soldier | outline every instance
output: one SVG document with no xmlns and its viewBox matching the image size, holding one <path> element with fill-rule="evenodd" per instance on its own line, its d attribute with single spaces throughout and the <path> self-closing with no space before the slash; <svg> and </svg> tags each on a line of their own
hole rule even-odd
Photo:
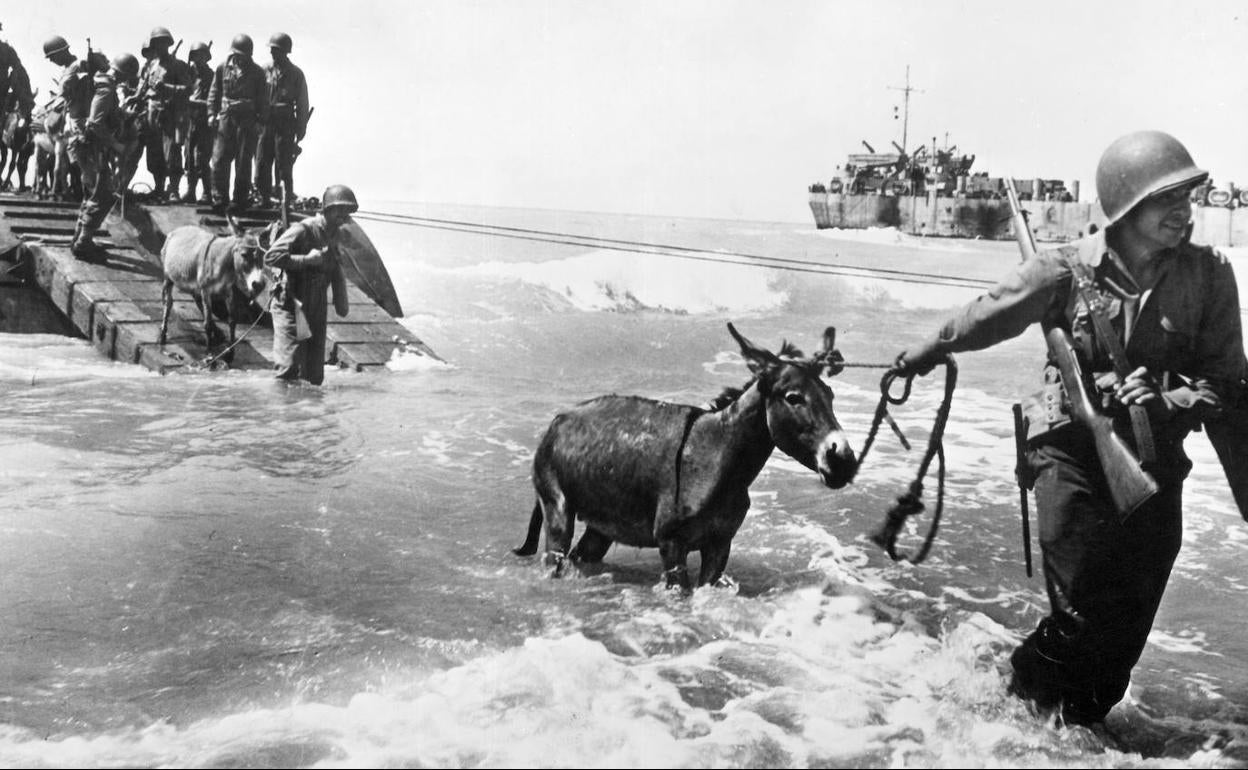
<svg viewBox="0 0 1248 770">
<path fill-rule="evenodd" d="M 1035 323 L 1070 333 L 1090 383 L 1061 382 L 1062 369 L 1051 353 L 1045 368 L 1044 389 L 1028 401 L 1028 461 L 1033 471 L 1050 612 L 1013 653 L 1010 692 L 1070 724 L 1096 725 L 1125 696 L 1132 670 L 1143 651 L 1183 538 L 1182 485 L 1192 466 L 1182 442 L 1199 423 L 1221 424 L 1224 408 L 1246 372 L 1237 283 L 1230 261 L 1212 248 L 1191 243 L 1191 191 L 1208 177 L 1177 138 L 1159 131 L 1137 131 L 1117 139 L 1103 153 L 1096 172 L 1097 194 L 1106 215 L 1106 226 L 1096 234 L 1026 260 L 990 291 L 954 314 L 917 349 L 900 354 L 892 372 L 905 377 L 930 371 L 946 354 L 981 349 L 1016 336 Z M 1094 432 L 1068 410 L 1069 389 L 1094 386 L 1124 443 L 1134 437 L 1128 407 L 1138 404 L 1148 415 L 1156 458 L 1151 470 L 1159 489 L 1128 518 L 1122 518 L 1110 490 L 1109 469 L 1097 453 Z M 1242 498 L 1245 455 L 1239 453 L 1225 470 Z M 1112 350 L 1122 347 L 1135 368 L 1120 377 Z M 1236 445 L 1221 447 L 1233 454 L 1245 444 L 1241 433 Z"/>
<path fill-rule="evenodd" d="M 137 169 L 139 161 L 143 154 L 145 105 L 139 104 L 140 71 L 138 61 L 132 54 L 122 54 L 117 58 L 126 57 L 124 66 L 114 72 L 121 116 L 121 127 L 118 135 L 125 148 L 114 157 L 115 182 L 119 196 L 123 198 L 128 194 L 129 185 Z"/>
<path fill-rule="evenodd" d="M 86 123 L 93 95 L 93 86 L 90 67 L 88 62 L 77 59 L 72 53 L 66 40 L 59 35 L 49 38 L 43 45 L 46 58 L 62 69 L 57 85 L 57 93 L 63 105 L 65 119 L 64 132 L 67 138 L 66 150 L 72 163 L 76 165 L 80 162 L 77 156 L 86 127 Z M 63 180 L 54 180 L 54 188 Z"/>
<path fill-rule="evenodd" d="M 138 60 L 130 54 L 121 54 L 112 61 L 111 67 L 96 74 L 93 79 L 94 91 L 84 132 L 79 138 L 77 155 L 84 191 L 71 252 L 77 259 L 90 260 L 99 255 L 100 247 L 92 239 L 115 202 L 113 179 L 113 157 L 126 148 L 118 135 L 122 127 L 123 116 L 117 94 L 117 80 L 136 77 L 138 70 Z"/>
<path fill-rule="evenodd" d="M 214 73 L 208 62 L 211 56 L 209 43 L 197 42 L 191 46 L 187 60 L 194 77 L 188 111 L 189 125 L 185 145 L 185 161 L 184 166 L 188 183 L 187 192 L 181 197 L 184 203 L 211 204 L 211 160 L 213 141 L 213 131 L 208 118 L 208 101 Z M 202 195 L 197 199 L 195 195 L 197 183 L 202 181 Z"/>
<path fill-rule="evenodd" d="M 28 119 L 33 109 L 33 96 L 31 92 L 29 76 L 15 50 L 6 42 L 0 40 L 0 114 L 6 114 L 11 110 L 16 110 Z"/>
<path fill-rule="evenodd" d="M 301 69 L 288 59 L 293 44 L 290 36 L 284 33 L 275 33 L 270 40 L 272 62 L 265 70 L 269 108 L 269 120 L 260 133 L 257 152 L 255 184 L 259 207 L 266 208 L 273 206 L 271 197 L 273 177 L 283 186 L 283 201 L 293 201 L 293 167 L 296 145 L 305 135 L 309 114 L 309 99 L 305 76 Z"/>
<path fill-rule="evenodd" d="M 28 136 L 34 101 L 28 74 L 15 50 L 4 41 L 0 41 L 0 123 L 0 134 L 4 147 L 13 153 L 14 159 L 9 165 L 10 170 L 19 169 L 19 182 L 24 188 L 25 170 L 25 161 L 22 156 L 23 150 L 21 137 Z M 8 188 L 8 174 L 3 183 Z M 0 158 L 4 157 L 0 150 Z"/>
<path fill-rule="evenodd" d="M 154 180 L 152 202 L 161 203 L 168 197 L 176 198 L 183 173 L 182 158 L 182 141 L 187 103 L 193 83 L 190 68 L 169 52 L 174 42 L 172 34 L 165 27 L 156 27 L 151 32 L 143 53 L 150 58 L 141 78 L 140 93 L 146 104 L 146 117 L 144 123 L 144 142 L 147 159 L 147 167 Z"/>
<path fill-rule="evenodd" d="M 256 144 L 257 126 L 266 123 L 268 106 L 264 71 L 252 60 L 253 42 L 247 34 L 238 34 L 234 39 L 227 60 L 215 70 L 209 94 L 209 121 L 216 129 L 212 157 L 213 207 L 221 212 L 228 209 L 238 212 L 246 207 L 250 199 L 252 161 Z M 232 200 L 230 196 L 231 169 L 234 174 Z"/>
<path fill-rule="evenodd" d="M 265 258 L 266 265 L 280 272 L 270 306 L 273 324 L 273 352 L 276 378 L 289 381 L 301 378 L 316 386 L 323 383 L 327 328 L 327 290 L 331 291 L 337 316 L 346 317 L 349 307 L 345 277 L 338 261 L 337 244 L 339 230 L 359 207 L 352 190 L 344 185 L 332 185 L 323 193 L 321 214 L 296 222 L 276 239 Z"/>
</svg>

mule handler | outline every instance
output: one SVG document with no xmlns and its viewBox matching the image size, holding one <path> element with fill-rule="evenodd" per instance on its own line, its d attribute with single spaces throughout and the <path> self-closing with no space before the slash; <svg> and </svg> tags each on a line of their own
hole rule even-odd
<svg viewBox="0 0 1248 770">
<path fill-rule="evenodd" d="M 269 305 L 273 323 L 273 353 L 276 378 L 288 381 L 303 379 L 316 386 L 323 383 L 327 327 L 327 290 L 331 290 L 335 311 L 339 317 L 346 317 L 349 308 L 345 278 L 337 257 L 337 236 L 340 228 L 359 207 L 352 189 L 344 185 L 330 185 L 323 195 L 321 213 L 295 223 L 274 242 L 265 259 L 266 264 L 280 274 Z"/>
<path fill-rule="evenodd" d="M 1129 516 L 1120 516 L 1090 428 L 1071 416 L 1065 391 L 1085 383 L 1063 383 L 1052 353 L 1045 368 L 1043 391 L 1028 402 L 1028 457 L 1035 484 L 1049 613 L 1013 653 L 1010 692 L 1068 724 L 1097 725 L 1126 694 L 1133 668 L 1142 654 L 1182 541 L 1182 490 L 1192 464 L 1182 447 L 1185 436 L 1205 422 L 1239 498 L 1248 455 L 1242 434 L 1235 440 L 1214 429 L 1237 410 L 1245 364 L 1237 283 L 1229 260 L 1212 248 L 1191 243 L 1191 191 L 1208 177 L 1177 139 L 1159 131 L 1138 131 L 1119 138 L 1103 152 L 1096 173 L 1097 192 L 1108 222 L 1102 232 L 1027 259 L 994 288 L 952 316 L 920 345 L 897 356 L 896 374 L 927 374 L 948 353 L 979 350 L 1016 336 L 1034 324 L 1068 331 L 1118 436 L 1132 440 L 1128 408 L 1139 404 L 1147 413 L 1157 460 L 1149 469 L 1160 489 Z M 1112 362 L 1117 346 L 1125 347 L 1124 375 L 1120 377 Z"/>
</svg>

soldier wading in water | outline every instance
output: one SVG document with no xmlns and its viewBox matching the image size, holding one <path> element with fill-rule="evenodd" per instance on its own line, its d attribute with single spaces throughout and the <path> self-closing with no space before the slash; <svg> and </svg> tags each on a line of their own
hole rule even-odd
<svg viewBox="0 0 1248 770">
<path fill-rule="evenodd" d="M 1105 414 L 1114 419 L 1114 433 L 1136 446 L 1127 407 L 1141 404 L 1151 426 L 1157 462 L 1147 465 L 1159 489 L 1124 520 L 1112 498 L 1091 430 L 1059 405 L 1066 392 L 1051 353 L 1044 371 L 1050 399 L 1032 397 L 1024 408 L 1028 418 L 1028 460 L 1034 475 L 1049 613 L 1013 654 L 1010 692 L 1068 724 L 1096 725 L 1126 693 L 1132 670 L 1141 655 L 1182 541 L 1181 487 L 1192 466 L 1181 443 L 1204 420 L 1216 424 L 1245 374 L 1240 312 L 1235 276 L 1226 258 L 1211 248 L 1190 243 L 1191 189 L 1208 178 L 1176 138 L 1154 130 L 1122 136 L 1105 150 L 1097 168 L 1097 191 L 1108 222 L 1103 231 L 1026 260 L 989 292 L 962 308 L 922 345 L 899 355 L 892 371 L 900 375 L 926 374 L 948 353 L 979 350 L 1014 337 L 1034 324 L 1069 330 L 1085 372 L 1092 372 Z M 1125 351 L 1129 375 L 1116 375 L 1104 340 L 1095 333 L 1093 315 L 1101 310 Z M 1244 474 L 1242 453 L 1237 463 L 1222 461 L 1233 484 Z M 1091 311 L 1076 281 L 1102 297 Z"/>
</svg>

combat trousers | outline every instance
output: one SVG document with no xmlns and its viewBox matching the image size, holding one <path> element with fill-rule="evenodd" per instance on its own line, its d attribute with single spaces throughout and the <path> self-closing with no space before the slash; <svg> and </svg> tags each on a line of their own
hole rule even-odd
<svg viewBox="0 0 1248 770">
<path fill-rule="evenodd" d="M 1036 477 L 1035 489 L 1045 578 L 1051 612 L 1012 655 L 1013 675 L 1010 692 L 1034 702 L 1042 711 L 1058 711 L 1067 724 L 1092 724 L 1101 721 L 1125 695 L 1133 668 L 1142 654 L 1182 539 L 1182 483 L 1191 465 L 1178 443 L 1159 445 L 1159 492 L 1124 521 L 1120 521 L 1099 462 L 1091 434 L 1080 424 L 1070 424 L 1041 438 L 1028 456 Z"/>
<path fill-rule="evenodd" d="M 265 202 L 272 194 L 274 181 L 284 186 L 288 194 L 293 197 L 293 174 L 294 152 L 296 144 L 296 127 L 293 115 L 283 115 L 274 112 L 270 117 L 268 124 L 261 129 L 257 148 L 255 183 L 256 194 Z"/>
<path fill-rule="evenodd" d="M 149 109 L 143 140 L 145 148 L 147 169 L 156 182 L 158 191 L 165 192 L 165 179 L 170 178 L 168 193 L 175 194 L 183 173 L 182 150 L 177 124 L 172 111 L 168 109 L 155 110 Z"/>
<path fill-rule="evenodd" d="M 235 206 L 247 206 L 250 198 L 252 163 L 256 142 L 257 120 L 255 114 L 250 112 L 220 114 L 214 142 L 212 157 L 212 195 L 214 204 L 223 206 L 232 201 Z M 231 172 L 233 172 L 233 198 L 230 197 Z"/>
<path fill-rule="evenodd" d="M 208 122 L 206 114 L 192 116 L 185 146 L 184 167 L 189 185 L 188 191 L 193 191 L 196 182 L 202 182 L 205 196 L 209 195 L 212 180 L 211 161 L 213 152 L 214 132 Z"/>
<path fill-rule="evenodd" d="M 98 148 L 83 140 L 72 141 L 67 149 L 72 160 L 78 164 L 83 188 L 83 198 L 79 211 L 77 223 L 80 230 L 75 239 L 81 242 L 90 242 L 102 224 L 115 203 L 115 196 L 112 166 L 109 162 L 108 151 Z"/>
<path fill-rule="evenodd" d="M 306 271 L 300 274 L 300 285 L 297 292 L 291 291 L 289 284 L 282 284 L 275 290 L 270 309 L 273 327 L 273 354 L 276 378 L 290 381 L 301 378 L 317 386 L 323 383 L 327 330 L 327 297 L 328 281 L 323 273 Z M 296 298 L 302 305 L 303 311 L 311 338 L 299 340 L 296 316 Z"/>
</svg>

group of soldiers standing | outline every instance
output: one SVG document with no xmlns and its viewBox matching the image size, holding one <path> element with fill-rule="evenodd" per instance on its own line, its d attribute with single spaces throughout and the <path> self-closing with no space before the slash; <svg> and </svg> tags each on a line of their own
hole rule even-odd
<svg viewBox="0 0 1248 770">
<path fill-rule="evenodd" d="M 211 68 L 211 43 L 193 42 L 184 61 L 177 58 L 174 37 L 166 27 L 155 27 L 142 48 L 143 64 L 127 52 L 110 60 L 92 50 L 81 60 L 73 55 L 65 38 L 55 35 L 43 44 L 44 55 L 61 69 L 58 95 L 64 104 L 68 153 L 82 177 L 83 203 L 71 249 L 76 257 L 89 258 L 97 249 L 93 237 L 115 201 L 118 185 L 125 193 L 143 155 L 154 185 L 148 203 L 183 202 L 210 205 L 219 212 L 235 213 L 250 207 L 268 208 L 293 202 L 293 166 L 311 114 L 305 75 L 289 58 L 293 40 L 283 32 L 270 37 L 271 64 L 263 68 L 253 60 L 253 41 L 246 33 L 235 36 L 224 62 Z M 281 187 L 279 197 L 274 199 L 274 182 Z"/>
</svg>

